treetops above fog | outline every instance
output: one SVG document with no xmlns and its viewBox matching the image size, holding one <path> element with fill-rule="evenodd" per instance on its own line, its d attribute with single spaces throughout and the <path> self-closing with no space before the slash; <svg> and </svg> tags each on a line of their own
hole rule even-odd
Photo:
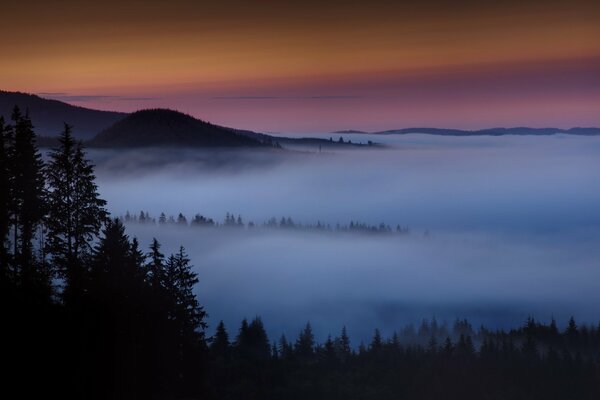
<svg viewBox="0 0 600 400">
<path fill-rule="evenodd" d="M 241 215 L 236 215 L 228 212 L 222 222 L 216 221 L 212 218 L 197 213 L 190 220 L 181 212 L 177 216 L 164 214 L 162 211 L 158 218 L 145 211 L 141 211 L 138 213 L 131 213 L 127 211 L 124 216 L 119 217 L 126 223 L 133 223 L 165 226 L 169 225 L 180 226 L 222 228 L 255 229 L 259 228 L 272 229 L 281 229 L 305 231 L 348 232 L 374 234 L 400 234 L 405 235 L 410 233 L 410 228 L 398 224 L 394 229 L 388 224 L 382 223 L 375 225 L 357 221 L 351 221 L 346 224 L 337 223 L 333 226 L 330 224 L 318 221 L 312 224 L 300 223 L 295 221 L 290 217 L 283 217 L 279 218 L 273 217 L 259 225 L 252 221 L 245 222 Z"/>
</svg>

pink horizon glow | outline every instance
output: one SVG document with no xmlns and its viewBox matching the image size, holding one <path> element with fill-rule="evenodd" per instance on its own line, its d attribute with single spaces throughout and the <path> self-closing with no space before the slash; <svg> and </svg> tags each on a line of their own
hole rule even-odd
<svg viewBox="0 0 600 400">
<path fill-rule="evenodd" d="M 64 94 L 40 93 L 44 97 L 54 98 L 88 108 L 129 112 L 144 108 L 166 107 L 178 110 L 220 125 L 265 132 L 326 132 L 345 129 L 372 131 L 418 126 L 475 129 L 503 126 L 519 126 L 568 128 L 576 126 L 599 126 L 600 120 L 600 57 L 593 58 L 504 65 L 479 65 L 441 70 L 406 72 L 378 72 L 341 76 L 322 76 L 254 81 L 226 82 L 198 85 L 111 89 L 101 93 L 88 91 Z"/>
</svg>

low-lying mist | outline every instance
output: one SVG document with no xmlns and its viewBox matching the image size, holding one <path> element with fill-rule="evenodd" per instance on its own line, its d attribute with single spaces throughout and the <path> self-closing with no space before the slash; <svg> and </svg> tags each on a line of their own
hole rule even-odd
<svg viewBox="0 0 600 400">
<path fill-rule="evenodd" d="M 225 151 L 211 152 L 166 150 L 90 151 L 90 156 L 96 162 L 99 188 L 114 216 L 145 211 L 155 218 L 161 213 L 191 217 L 198 213 L 221 222 L 228 212 L 259 225 L 274 217 L 289 217 L 302 224 L 346 224 L 352 221 L 410 227 L 410 235 L 370 235 L 286 230 L 203 228 L 128 223 L 128 231 L 146 246 L 156 236 L 167 253 L 182 245 L 186 248 L 200 276 L 197 295 L 208 310 L 212 327 L 222 318 L 233 334 L 243 317 L 262 316 L 271 336 L 293 335 L 310 319 L 319 340 L 345 325 L 354 340 L 367 339 L 377 326 L 386 334 L 408 323 L 435 315 L 439 320 L 465 317 L 494 326 L 521 324 L 529 314 L 546 320 L 553 316 L 564 323 L 570 315 L 595 324 L 600 318 L 600 293 L 597 289 L 600 262 L 600 138 L 557 135 L 545 137 L 481 137 L 467 138 L 408 135 L 376 137 L 390 146 L 386 149 L 335 151 Z M 373 140 L 371 136 L 347 135 L 354 142 Z"/>
</svg>

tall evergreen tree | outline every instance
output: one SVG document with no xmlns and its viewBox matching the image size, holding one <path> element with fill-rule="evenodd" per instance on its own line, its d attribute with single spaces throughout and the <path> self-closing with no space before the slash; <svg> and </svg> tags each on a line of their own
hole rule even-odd
<svg viewBox="0 0 600 400">
<path fill-rule="evenodd" d="M 243 320 L 236 340 L 235 347 L 236 352 L 242 360 L 253 362 L 258 362 L 268 360 L 271 354 L 271 350 L 266 332 L 261 318 L 256 316 L 249 324 L 246 319 Z"/>
<path fill-rule="evenodd" d="M 147 257 L 146 270 L 148 282 L 149 282 L 151 287 L 156 290 L 160 289 L 164 285 L 165 281 L 165 256 L 160 250 L 161 245 L 156 238 L 154 238 L 150 247 L 150 252 L 148 252 Z"/>
<path fill-rule="evenodd" d="M 310 322 L 307 322 L 304 329 L 300 333 L 295 346 L 295 351 L 298 356 L 302 358 L 307 359 L 311 358 L 314 354 L 314 344 L 315 346 L 314 336 Z"/>
<path fill-rule="evenodd" d="M 338 345 L 338 349 L 337 349 L 339 356 L 342 360 L 346 360 L 351 354 L 350 340 L 345 326 L 342 327 L 341 335 L 338 341 L 337 340 Z"/>
<path fill-rule="evenodd" d="M 132 246 L 120 220 L 116 219 L 107 221 L 103 234 L 94 250 L 93 260 L 91 264 L 91 278 L 92 292 L 118 307 L 118 303 L 131 299 L 131 289 L 140 285 L 140 281 L 144 275 L 141 266 L 135 264 L 137 256 L 132 255 Z"/>
<path fill-rule="evenodd" d="M 60 145 L 50 153 L 50 159 L 46 173 L 49 190 L 49 213 L 47 221 L 49 241 L 47 246 L 60 275 L 64 278 L 66 283 L 65 294 L 81 292 L 84 272 L 84 260 L 91 254 L 91 243 L 97 236 L 103 222 L 107 216 L 105 208 L 106 202 L 100 199 L 95 181 L 93 166 L 85 157 L 85 153 L 81 144 L 75 141 L 71 133 L 71 127 L 65 123 L 63 132 L 59 140 Z"/>
<path fill-rule="evenodd" d="M 183 386 L 193 384 L 193 378 L 191 372 L 200 361 L 205 350 L 205 342 L 204 331 L 207 326 L 205 321 L 206 313 L 193 292 L 193 288 L 198 281 L 197 274 L 191 270 L 190 260 L 181 246 L 179 251 L 167 259 L 165 266 L 165 275 L 164 284 L 167 297 L 170 308 L 167 312 L 167 316 L 174 331 L 173 342 L 176 347 L 175 365 L 173 367 L 177 372 L 179 384 Z"/>
<path fill-rule="evenodd" d="M 210 347 L 211 351 L 215 356 L 223 358 L 227 358 L 229 354 L 230 348 L 229 336 L 222 319 L 217 326 L 215 334 L 212 339 L 211 345 Z"/>
<path fill-rule="evenodd" d="M 13 145 L 8 157 L 11 177 L 12 216 L 13 238 L 15 269 L 19 277 L 20 284 L 26 287 L 41 286 L 49 286 L 51 277 L 45 276 L 37 267 L 34 256 L 33 247 L 33 242 L 36 230 L 42 221 L 45 214 L 45 191 L 44 166 L 39 152 L 35 143 L 36 136 L 30 118 L 15 107 L 12 115 L 13 127 Z"/>
<path fill-rule="evenodd" d="M 107 222 L 97 245 L 94 250 L 89 282 L 90 304 L 94 319 L 89 330 L 92 346 L 91 356 L 94 361 L 92 375 L 97 382 L 94 386 L 105 391 L 99 397 L 110 398 L 131 396 L 142 386 L 147 366 L 144 360 L 148 352 L 155 350 L 148 344 L 149 338 L 146 321 L 148 313 L 144 299 L 145 291 L 145 279 L 141 253 L 138 248 L 137 241 L 130 242 L 122 223 L 118 219 Z"/>
<path fill-rule="evenodd" d="M 382 350 L 383 344 L 382 338 L 379 329 L 375 329 L 373 338 L 369 347 L 370 351 L 374 353 L 380 352 Z"/>
<path fill-rule="evenodd" d="M 161 212 L 160 216 L 159 217 L 159 224 L 163 225 L 167 223 L 167 219 L 165 214 L 163 213 L 165 212 Z"/>
<path fill-rule="evenodd" d="M 9 276 L 9 272 L 8 242 L 8 238 L 10 227 L 10 202 L 12 191 L 10 185 L 10 177 L 8 153 L 10 142 L 9 127 L 5 126 L 4 118 L 0 115 L 0 188 L 3 188 L 0 191 L 0 284 L 3 284 Z"/>
<path fill-rule="evenodd" d="M 282 334 L 279 341 L 279 353 L 281 358 L 287 360 L 291 359 L 293 356 L 293 347 L 291 343 L 289 343 L 285 335 L 283 334 Z"/>
<path fill-rule="evenodd" d="M 170 256 L 166 263 L 166 274 L 165 279 L 167 290 L 170 294 L 175 304 L 171 318 L 177 322 L 182 335 L 189 337 L 195 336 L 202 341 L 204 337 L 204 330 L 207 326 L 205 321 L 206 313 L 203 308 L 199 303 L 193 291 L 194 286 L 198 281 L 197 274 L 193 272 L 190 264 L 190 260 L 185 252 L 184 248 L 180 247 L 178 253 Z"/>
</svg>

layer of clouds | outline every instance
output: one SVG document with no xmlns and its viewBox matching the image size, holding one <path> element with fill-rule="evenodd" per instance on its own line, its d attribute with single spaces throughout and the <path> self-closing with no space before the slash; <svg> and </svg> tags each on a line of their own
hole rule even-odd
<svg viewBox="0 0 600 400">
<path fill-rule="evenodd" d="M 198 212 L 221 221 L 228 211 L 260 224 L 272 217 L 289 216 L 300 223 L 347 223 L 351 220 L 411 227 L 410 236 L 374 236 L 290 231 L 203 229 L 130 225 L 128 231 L 147 245 L 155 235 L 169 253 L 180 244 L 187 248 L 201 278 L 197 293 L 211 315 L 211 326 L 223 318 L 233 332 L 242 318 L 262 315 L 272 336 L 284 332 L 293 336 L 306 320 L 312 321 L 320 340 L 329 332 L 336 334 L 345 323 L 355 339 L 367 339 L 375 326 L 387 333 L 405 324 L 436 315 L 440 320 L 467 317 L 496 326 L 515 325 L 531 314 L 548 319 L 553 315 L 564 321 L 572 314 L 591 323 L 600 319 L 598 282 L 600 267 L 600 138 L 568 136 L 447 138 L 419 135 L 384 137 L 345 134 L 346 141 L 384 140 L 391 146 L 387 150 L 280 152 L 196 152 L 152 150 L 90 153 L 98 165 L 100 190 L 115 215 L 144 210 L 156 217 L 161 212 L 191 216 Z"/>
</svg>

